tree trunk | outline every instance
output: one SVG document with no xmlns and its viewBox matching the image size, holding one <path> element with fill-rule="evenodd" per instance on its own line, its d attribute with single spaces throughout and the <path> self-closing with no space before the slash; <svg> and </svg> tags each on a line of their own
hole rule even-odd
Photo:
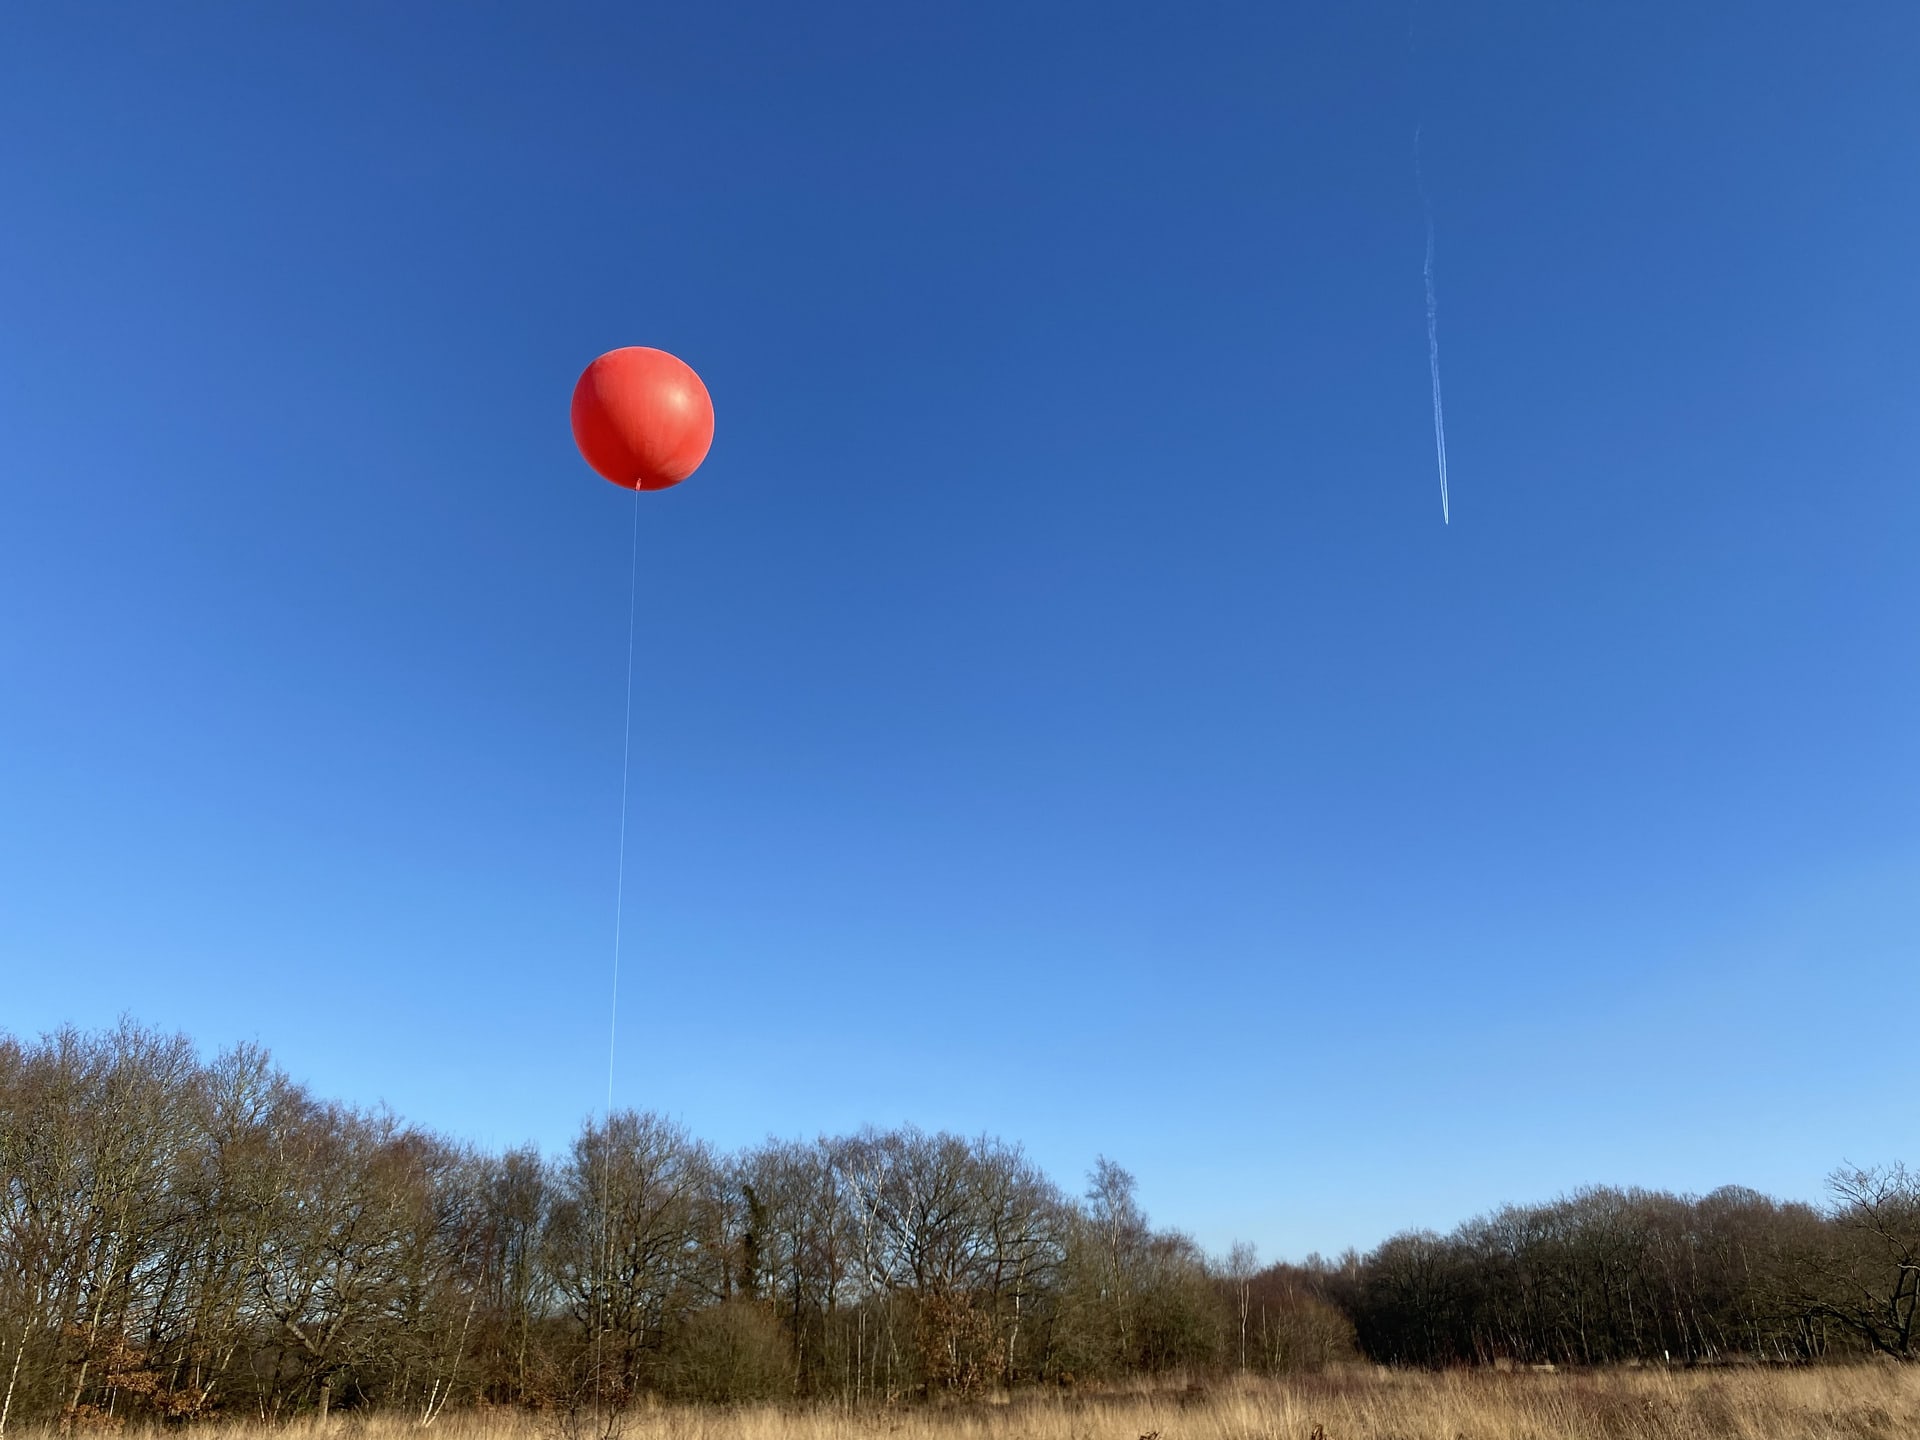
<svg viewBox="0 0 1920 1440">
<path fill-rule="evenodd" d="M 24 1353 L 33 1321 L 37 1315 L 40 1302 L 44 1295 L 45 1286 L 43 1281 L 36 1293 L 34 1304 L 22 1324 L 21 1335 L 10 1370 L 4 1401 L 0 1401 L 0 1435 L 4 1435 Z"/>
</svg>

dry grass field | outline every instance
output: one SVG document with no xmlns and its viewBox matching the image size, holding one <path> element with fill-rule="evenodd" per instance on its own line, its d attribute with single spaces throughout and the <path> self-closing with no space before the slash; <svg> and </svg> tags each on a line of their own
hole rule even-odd
<svg viewBox="0 0 1920 1440">
<path fill-rule="evenodd" d="M 1289 1382 L 1232 1382 L 1182 1389 L 1142 1389 L 1091 1396 L 1028 1396 L 969 1406 L 876 1409 L 851 1414 L 832 1409 L 659 1407 L 631 1413 L 609 1432 L 499 1413 L 442 1414 L 427 1432 L 445 1440 L 992 1440 L 1466 1440 L 1912 1440 L 1920 1436 L 1920 1366 L 1862 1365 L 1810 1369 L 1683 1372 L 1623 1370 L 1600 1373 L 1392 1373 L 1367 1369 Z M 392 1417 L 283 1427 L 275 1440 L 419 1440 L 423 1427 Z M 235 1423 L 206 1427 L 228 1440 L 262 1432 L 258 1427 Z"/>
</svg>

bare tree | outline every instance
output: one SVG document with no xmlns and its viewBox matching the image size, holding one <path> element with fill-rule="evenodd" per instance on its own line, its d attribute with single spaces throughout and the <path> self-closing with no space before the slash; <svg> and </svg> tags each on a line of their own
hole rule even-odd
<svg viewBox="0 0 1920 1440">
<path fill-rule="evenodd" d="M 601 1125 L 588 1125 L 556 1178 L 560 1194 L 550 1210 L 543 1254 L 554 1283 L 588 1342 L 582 1352 L 583 1381 L 603 1407 L 624 1408 L 638 1394 L 660 1357 L 670 1322 L 724 1293 L 723 1260 L 700 1244 L 713 1227 L 715 1161 L 709 1151 L 678 1127 L 656 1116 L 623 1110 Z"/>
<path fill-rule="evenodd" d="M 1832 1240 L 1826 1254 L 1824 1310 L 1877 1352 L 1902 1359 L 1915 1358 L 1915 1320 L 1920 1317 L 1920 1176 L 1897 1164 L 1882 1168 L 1845 1167 L 1830 1176 Z"/>
<path fill-rule="evenodd" d="M 1244 1371 L 1247 1367 L 1248 1334 L 1252 1303 L 1252 1280 L 1258 1269 L 1257 1248 L 1250 1243 L 1236 1240 L 1230 1247 L 1223 1271 L 1232 1288 L 1238 1323 L 1238 1368 Z"/>
<path fill-rule="evenodd" d="M 1149 1224 L 1128 1171 L 1100 1157 L 1079 1200 L 1067 1199 L 1015 1145 L 909 1128 L 762 1146 L 725 1158 L 659 1117 L 626 1112 L 584 1127 L 569 1154 L 551 1163 L 531 1148 L 483 1155 L 385 1115 L 322 1102 L 289 1081 L 260 1050 L 241 1046 L 202 1063 L 185 1040 L 125 1024 L 97 1035 L 64 1030 L 28 1043 L 0 1035 L 0 1426 L 171 1421 L 243 1410 L 268 1421 L 350 1407 L 409 1414 L 421 1426 L 467 1400 L 552 1407 L 577 1434 L 613 1435 L 643 1392 L 722 1400 L 837 1396 L 847 1402 L 1179 1369 L 1313 1370 L 1354 1353 L 1414 1364 L 1824 1357 L 1872 1352 L 1913 1359 L 1920 1306 L 1920 1181 L 1902 1167 L 1837 1172 L 1825 1212 L 1730 1187 L 1701 1198 L 1603 1187 L 1493 1212 L 1451 1232 L 1396 1235 L 1367 1256 L 1261 1269 L 1249 1244 L 1210 1265 L 1190 1238 Z"/>
</svg>

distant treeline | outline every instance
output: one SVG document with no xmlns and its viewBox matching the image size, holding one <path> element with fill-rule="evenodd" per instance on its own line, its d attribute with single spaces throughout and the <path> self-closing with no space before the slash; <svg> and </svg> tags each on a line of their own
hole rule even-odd
<svg viewBox="0 0 1920 1440">
<path fill-rule="evenodd" d="M 1303 1371 L 1362 1356 L 1398 1364 L 1797 1360 L 1874 1351 L 1912 1359 L 1920 1265 L 1920 1180 L 1901 1170 L 1841 1173 L 1825 1210 L 1729 1188 L 1700 1199 L 1603 1189 L 1474 1221 L 1449 1236 L 1402 1234 L 1367 1255 L 1258 1268 L 1248 1247 L 1211 1259 L 1187 1236 L 1148 1224 L 1126 1171 L 1101 1159 L 1079 1195 L 1067 1194 L 1010 1144 L 902 1129 L 719 1153 L 663 1119 L 629 1111 L 584 1128 L 568 1154 L 484 1153 L 393 1119 L 314 1098 L 247 1046 L 203 1063 L 187 1040 L 131 1027 L 0 1044 L 0 1426 L 383 1408 L 428 1419 L 445 1407 L 484 1403 L 571 1412 L 626 1405 L 645 1393 L 705 1400 L 795 1398 L 864 1403 L 1021 1385 L 1073 1385 L 1163 1371 Z"/>
</svg>

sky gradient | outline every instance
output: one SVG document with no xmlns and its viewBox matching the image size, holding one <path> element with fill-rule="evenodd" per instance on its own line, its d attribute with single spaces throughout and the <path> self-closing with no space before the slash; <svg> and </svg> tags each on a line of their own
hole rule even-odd
<svg viewBox="0 0 1920 1440">
<path fill-rule="evenodd" d="M 642 497 L 631 827 L 616 1094 L 724 1145 L 907 1121 L 1018 1140 L 1070 1188 L 1100 1152 L 1132 1168 L 1156 1220 L 1295 1258 L 1595 1182 L 1815 1196 L 1833 1165 L 1920 1157 L 1908 1053 L 1920 992 L 1920 85 L 1920 9 L 1909 4 L 1134 6 L 403 6 L 10 7 L 0 35 L 0 1026 L 22 1033 L 131 1015 L 215 1046 L 258 1039 L 304 1082 L 485 1144 L 560 1143 L 604 1098 L 632 504 L 580 462 L 566 427 L 572 381 L 605 348 L 657 344 L 701 371 L 719 416 L 707 465 L 677 490 Z M 1415 125 L 1433 210 L 1453 522 L 1442 527 L 1432 439 Z"/>
</svg>

